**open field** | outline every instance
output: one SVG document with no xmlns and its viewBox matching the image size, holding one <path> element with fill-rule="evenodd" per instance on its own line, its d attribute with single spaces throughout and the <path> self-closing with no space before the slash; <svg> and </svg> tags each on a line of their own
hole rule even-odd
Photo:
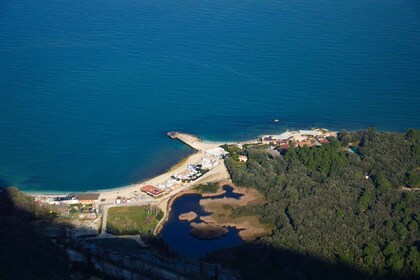
<svg viewBox="0 0 420 280">
<path fill-rule="evenodd" d="M 162 216 L 162 212 L 158 208 L 154 207 L 142 206 L 131 206 L 129 207 L 114 207 L 109 209 L 107 225 L 107 231 L 117 235 L 136 234 L 145 235 L 152 234 L 154 229 Z"/>
</svg>

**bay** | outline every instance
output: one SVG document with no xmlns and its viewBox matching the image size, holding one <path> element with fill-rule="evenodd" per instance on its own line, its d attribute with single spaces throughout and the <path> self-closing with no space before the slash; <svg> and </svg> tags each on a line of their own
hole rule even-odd
<svg viewBox="0 0 420 280">
<path fill-rule="evenodd" d="M 418 1 L 363 1 L 359 0 L 339 1 L 325 0 L 269 1 L 164 1 L 160 0 L 128 1 L 51 1 L 20 0 L 0 2 L 0 186 L 14 185 L 28 191 L 78 191 L 118 187 L 154 176 L 165 170 L 192 151 L 181 144 L 166 137 L 165 132 L 173 130 L 189 132 L 210 140 L 242 140 L 271 132 L 279 132 L 291 128 L 321 127 L 352 130 L 373 126 L 381 130 L 403 131 L 411 127 L 420 128 L 420 27 L 420 7 Z"/>
</svg>

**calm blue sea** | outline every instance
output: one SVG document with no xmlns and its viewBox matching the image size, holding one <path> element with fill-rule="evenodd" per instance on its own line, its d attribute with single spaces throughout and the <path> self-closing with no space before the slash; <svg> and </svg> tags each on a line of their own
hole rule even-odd
<svg viewBox="0 0 420 280">
<path fill-rule="evenodd" d="M 410 127 L 420 128 L 420 2 L 416 0 L 350 0 L 346 1 L 326 0 L 240 0 L 170 0 L 88 0 L 44 0 L 1 0 L 0 5 L 0 185 L 15 185 L 29 191 L 60 191 L 102 189 L 120 186 L 156 175 L 192 151 L 181 144 L 166 137 L 166 131 L 177 130 L 197 134 L 209 140 L 241 140 L 271 131 L 281 131 L 287 128 L 308 128 L 313 126 L 350 130 L 374 126 L 382 130 L 403 131 Z M 280 124 L 274 124 L 273 119 L 281 119 Z"/>
</svg>

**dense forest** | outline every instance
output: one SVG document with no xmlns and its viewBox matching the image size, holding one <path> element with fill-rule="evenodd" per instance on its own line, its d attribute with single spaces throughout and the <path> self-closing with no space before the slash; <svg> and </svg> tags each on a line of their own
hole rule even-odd
<svg viewBox="0 0 420 280">
<path fill-rule="evenodd" d="M 341 132 L 337 139 L 330 139 L 330 143 L 319 147 L 290 148 L 278 154 L 270 152 L 273 148 L 266 145 L 249 145 L 240 149 L 234 146 L 228 147 L 233 155 L 225 161 L 234 183 L 241 186 L 256 188 L 265 195 L 269 202 L 262 206 L 246 206 L 235 210 L 235 215 L 259 215 L 262 222 L 269 224 L 274 228 L 272 235 L 262 238 L 255 243 L 241 248 L 236 255 L 235 264 L 241 267 L 244 277 L 250 279 L 328 279 L 365 277 L 370 278 L 411 278 L 420 277 L 420 191 L 416 190 L 420 185 L 420 130 L 409 130 L 406 134 L 379 132 L 372 128 L 365 131 L 353 132 Z M 238 154 L 246 154 L 249 159 L 246 163 L 237 162 Z M 323 266 L 318 263 L 327 263 L 337 266 Z"/>
</svg>

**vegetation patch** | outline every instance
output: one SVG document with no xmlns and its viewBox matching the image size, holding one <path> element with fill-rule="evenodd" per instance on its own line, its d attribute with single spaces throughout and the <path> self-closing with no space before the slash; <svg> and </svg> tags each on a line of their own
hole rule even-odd
<svg viewBox="0 0 420 280">
<path fill-rule="evenodd" d="M 191 235 L 198 238 L 203 239 L 211 240 L 212 239 L 216 239 L 221 237 L 226 234 L 227 234 L 228 230 L 224 227 L 212 224 L 202 223 L 191 223 L 192 230 L 191 231 Z"/>
<path fill-rule="evenodd" d="M 219 189 L 219 183 L 208 183 L 206 184 L 201 184 L 197 186 L 194 188 L 197 192 L 202 193 L 216 193 Z"/>
<path fill-rule="evenodd" d="M 262 238 L 248 247 L 244 246 L 237 255 L 236 264 L 240 265 L 246 279 L 265 278 L 291 273 L 300 279 L 351 279 L 360 278 L 360 274 L 352 275 L 343 266 L 379 279 L 417 278 L 420 274 L 420 248 L 419 244 L 420 206 L 420 192 L 408 190 L 419 185 L 420 147 L 420 130 L 410 130 L 407 134 L 379 132 L 373 129 L 356 132 L 343 132 L 339 134 L 338 139 L 330 138 L 330 143 L 317 147 L 290 148 L 284 155 L 273 157 L 265 151 L 251 146 L 243 148 L 248 157 L 247 165 L 240 164 L 230 157 L 224 161 L 235 184 L 256 189 L 265 196 L 268 202 L 260 205 L 248 205 L 236 208 L 232 213 L 233 217 L 256 216 L 263 222 L 273 228 L 272 234 Z M 356 143 L 357 153 L 351 153 L 345 150 L 348 143 Z M 224 218 L 216 215 L 215 219 Z M 325 265 L 320 264 L 320 257 Z"/>
<path fill-rule="evenodd" d="M 131 206 L 127 207 L 116 207 L 110 208 L 108 212 L 107 231 L 113 234 L 120 235 L 131 235 L 135 234 L 146 235 L 151 235 L 154 229 L 157 225 L 159 221 L 163 216 L 162 212 L 159 208 L 152 206 Z"/>
<path fill-rule="evenodd" d="M 190 211 L 190 212 L 180 214 L 179 217 L 180 220 L 192 221 L 193 220 L 197 217 L 197 215 L 194 211 Z"/>
<path fill-rule="evenodd" d="M 235 186 L 234 191 L 243 194 L 239 199 L 225 197 L 216 199 L 212 198 L 200 199 L 200 206 L 206 211 L 212 213 L 211 215 L 201 217 L 201 220 L 209 224 L 226 227 L 235 227 L 242 230 L 238 233 L 242 239 L 246 241 L 252 241 L 258 238 L 266 235 L 271 232 L 270 226 L 262 223 L 259 221 L 259 217 L 253 213 L 242 212 L 242 215 L 235 215 L 237 209 L 249 206 L 254 206 L 263 204 L 265 201 L 261 194 L 257 190 L 253 189 L 239 188 Z"/>
</svg>

